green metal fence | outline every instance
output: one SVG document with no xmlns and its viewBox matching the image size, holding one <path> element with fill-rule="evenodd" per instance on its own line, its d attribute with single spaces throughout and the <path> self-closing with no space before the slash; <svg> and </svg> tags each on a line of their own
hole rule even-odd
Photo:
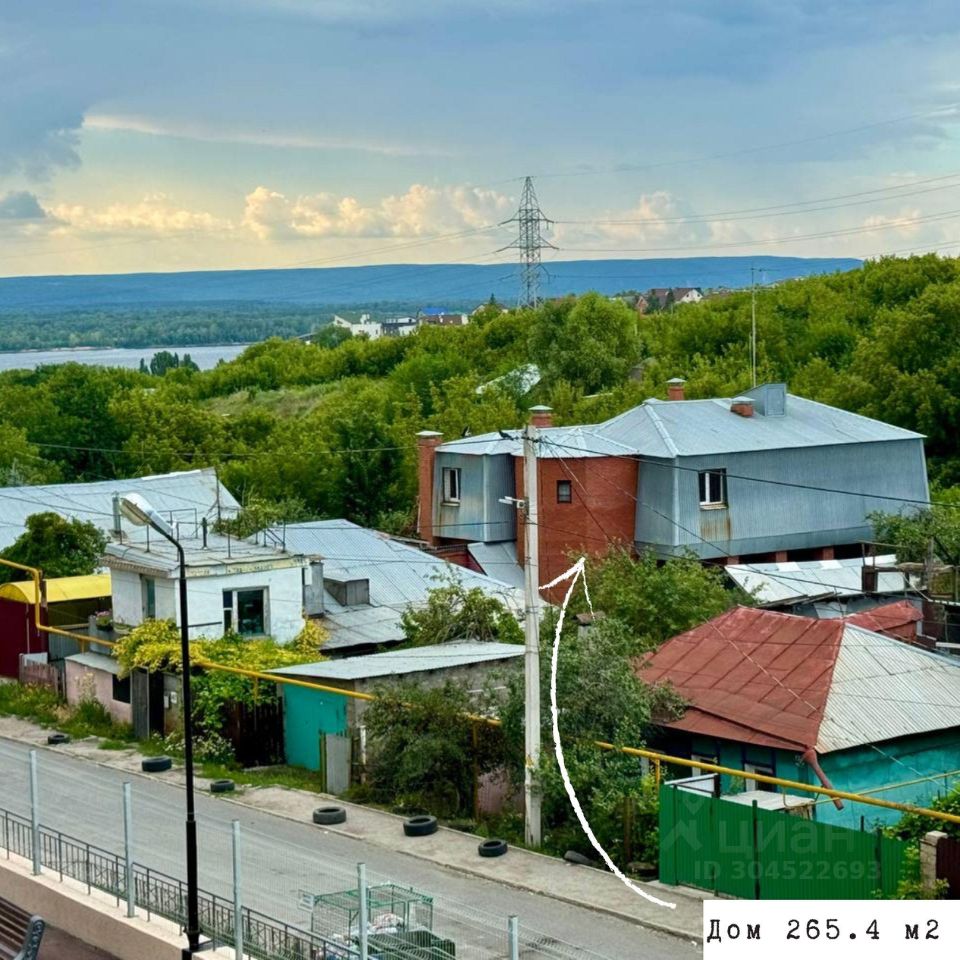
<svg viewBox="0 0 960 960">
<path fill-rule="evenodd" d="M 893 894 L 907 870 L 904 860 L 911 843 L 868 832 L 819 823 L 780 811 L 765 810 L 667 784 L 660 789 L 660 881 L 669 884 L 683 884 L 747 899 L 866 899 Z"/>
</svg>

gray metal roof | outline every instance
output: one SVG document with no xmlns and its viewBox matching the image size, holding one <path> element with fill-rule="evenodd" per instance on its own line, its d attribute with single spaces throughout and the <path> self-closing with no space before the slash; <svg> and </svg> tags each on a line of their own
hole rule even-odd
<svg viewBox="0 0 960 960">
<path fill-rule="evenodd" d="M 120 669 L 119 664 L 115 657 L 107 655 L 87 652 L 72 655 L 65 658 L 68 661 L 76 663 L 89 669 L 104 671 L 116 676 Z"/>
<path fill-rule="evenodd" d="M 521 645 L 496 643 L 456 642 L 387 652 L 275 669 L 268 672 L 290 676 L 323 680 L 351 681 L 427 671 L 449 669 L 470 665 L 523 658 L 525 648 Z"/>
<path fill-rule="evenodd" d="M 728 565 L 723 569 L 738 586 L 754 596 L 760 606 L 775 606 L 813 600 L 825 597 L 835 598 L 862 595 L 862 569 L 865 563 L 860 557 L 852 559 Z M 906 576 L 898 572 L 880 572 L 878 576 L 877 593 L 903 593 L 911 588 Z M 896 563 L 896 556 L 887 555 L 873 558 L 877 566 L 890 566 Z"/>
<path fill-rule="evenodd" d="M 906 643 L 847 624 L 844 628 L 818 735 L 817 750 L 825 753 L 859 745 L 876 743 L 912 735 L 960 727 L 960 660 L 924 650 Z"/>
<path fill-rule="evenodd" d="M 202 518 L 216 519 L 218 501 L 222 513 L 230 515 L 239 510 L 239 504 L 226 488 L 219 483 L 213 467 L 154 476 L 96 482 L 0 488 L 0 550 L 12 544 L 25 530 L 27 517 L 38 512 L 54 512 L 68 518 L 91 522 L 107 533 L 113 526 L 113 495 L 134 492 L 142 494 L 157 511 L 175 523 L 189 526 L 192 531 Z M 124 531 L 133 532 L 132 528 L 124 522 Z"/>
<path fill-rule="evenodd" d="M 442 585 L 453 575 L 468 589 L 476 587 L 501 600 L 518 616 L 523 610 L 522 593 L 509 584 L 453 564 L 382 534 L 342 519 L 295 524 L 269 531 L 269 539 L 284 539 L 288 551 L 322 560 L 324 577 L 337 580 L 365 579 L 369 581 L 369 605 L 342 606 L 328 590 L 324 591 L 324 624 L 332 634 L 324 647 L 331 650 L 370 644 L 395 643 L 405 639 L 399 618 L 408 607 L 424 605 L 430 590 Z"/>
<path fill-rule="evenodd" d="M 467 548 L 469 553 L 485 574 L 507 584 L 519 590 L 523 590 L 525 585 L 524 572 L 517 559 L 517 550 L 515 540 L 495 543 L 476 542 L 468 544 Z"/>
<path fill-rule="evenodd" d="M 600 424 L 541 429 L 541 458 L 634 455 L 668 459 L 680 456 L 698 456 L 764 450 L 771 450 L 923 438 L 920 434 L 804 398 L 787 394 L 784 414 L 764 416 L 759 407 L 751 418 L 730 412 L 731 398 L 676 401 L 650 400 Z M 504 453 L 520 456 L 522 452 L 518 432 L 515 439 L 504 439 L 496 432 L 440 444 L 437 451 L 473 455 Z"/>
</svg>

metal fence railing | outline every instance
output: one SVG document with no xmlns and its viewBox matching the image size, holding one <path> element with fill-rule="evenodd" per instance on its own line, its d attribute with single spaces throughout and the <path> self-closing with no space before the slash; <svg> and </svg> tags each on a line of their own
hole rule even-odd
<svg viewBox="0 0 960 960">
<path fill-rule="evenodd" d="M 127 896 L 128 884 L 126 863 L 121 855 L 112 853 L 58 831 L 38 826 L 40 867 L 56 872 L 61 880 L 68 877 L 85 884 L 88 893 L 95 889 L 113 896 L 118 906 Z M 359 954 L 349 946 L 268 917 L 248 907 L 242 907 L 244 954 L 262 960 L 358 960 Z M 176 923 L 183 929 L 186 921 L 186 883 L 140 864 L 134 864 L 132 874 L 135 905 L 145 911 L 149 920 L 154 914 Z M 217 946 L 234 946 L 234 903 L 207 891 L 199 890 L 199 909 L 201 932 Z M 7 858 L 12 854 L 31 861 L 34 857 L 33 828 L 30 820 L 2 809 L 2 836 Z"/>
</svg>

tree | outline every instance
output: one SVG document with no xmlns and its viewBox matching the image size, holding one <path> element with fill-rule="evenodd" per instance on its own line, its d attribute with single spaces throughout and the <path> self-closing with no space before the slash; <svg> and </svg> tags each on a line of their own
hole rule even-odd
<svg viewBox="0 0 960 960">
<path fill-rule="evenodd" d="M 656 647 L 668 639 L 716 616 L 738 603 L 750 604 L 750 596 L 728 587 L 722 568 L 703 565 L 693 557 L 670 558 L 661 563 L 651 551 L 634 558 L 623 547 L 612 547 L 606 555 L 588 559 L 586 572 L 593 608 L 619 621 L 630 631 L 632 652 L 636 654 Z M 573 605 L 574 611 L 583 612 L 588 608 L 584 599 L 579 597 Z"/>
<path fill-rule="evenodd" d="M 611 856 L 623 864 L 627 855 L 656 863 L 656 795 L 649 778 L 644 778 L 639 760 L 621 753 L 601 751 L 592 741 L 599 740 L 623 746 L 643 747 L 654 722 L 678 717 L 683 703 L 670 687 L 646 685 L 635 676 L 630 662 L 636 646 L 630 628 L 609 617 L 579 636 L 575 623 L 566 621 L 557 662 L 557 702 L 564 755 L 571 782 L 598 839 Z M 559 854 L 570 848 L 592 852 L 569 803 L 552 746 L 549 679 L 554 627 L 549 621 L 544 624 L 541 641 L 541 687 L 542 751 L 539 775 L 543 794 L 542 807 L 545 846 Z M 524 730 L 524 683 L 522 675 L 511 677 L 501 718 L 515 783 L 523 782 Z M 636 816 L 624 818 L 626 807 L 632 807 Z M 626 827 L 632 821 L 633 833 Z"/>
<path fill-rule="evenodd" d="M 58 471 L 55 465 L 46 460 L 40 455 L 39 448 L 28 440 L 26 431 L 9 423 L 0 423 L 0 486 L 16 486 L 55 482 L 58 478 Z"/>
<path fill-rule="evenodd" d="M 412 646 L 422 646 L 461 640 L 465 641 L 523 643 L 522 631 L 515 617 L 500 600 L 487 594 L 479 587 L 467 588 L 451 573 L 448 582 L 429 591 L 426 604 L 421 607 L 410 606 L 402 614 L 401 623 L 407 639 Z"/>
<path fill-rule="evenodd" d="M 471 722 L 467 715 L 489 711 L 493 703 L 492 696 L 471 694 L 463 684 L 448 681 L 441 686 L 430 688 L 408 683 L 383 687 L 377 690 L 378 699 L 369 704 L 363 715 L 370 751 L 366 775 L 375 800 L 394 805 L 407 812 L 425 812 L 445 816 L 471 813 L 474 777 L 504 767 L 505 759 L 502 733 L 487 724 Z"/>
<path fill-rule="evenodd" d="M 25 532 L 1 554 L 6 559 L 23 565 L 41 569 L 45 577 L 64 577 L 92 574 L 99 565 L 106 546 L 106 539 L 99 529 L 90 522 L 64 518 L 52 511 L 30 515 L 27 519 Z M 22 578 L 21 574 L 11 568 L 0 566 L 0 583 Z"/>
<path fill-rule="evenodd" d="M 317 346 L 328 348 L 335 348 L 345 341 L 351 339 L 352 333 L 349 329 L 335 325 L 330 323 L 317 330 L 311 337 L 311 342 Z"/>
<path fill-rule="evenodd" d="M 622 382 L 639 358 L 639 343 L 636 314 L 619 300 L 613 301 L 596 293 L 589 293 L 578 299 L 567 309 L 551 309 L 548 303 L 535 318 L 530 338 L 530 353 L 532 361 L 538 364 L 551 381 L 562 379 L 582 388 L 585 393 L 592 393 Z"/>
</svg>

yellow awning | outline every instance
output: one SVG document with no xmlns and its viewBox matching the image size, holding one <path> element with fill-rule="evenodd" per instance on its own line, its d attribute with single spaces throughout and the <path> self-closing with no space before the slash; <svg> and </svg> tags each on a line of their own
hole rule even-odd
<svg viewBox="0 0 960 960">
<path fill-rule="evenodd" d="M 47 603 L 94 599 L 112 597 L 110 574 L 95 574 L 93 575 L 46 579 Z M 0 586 L 0 597 L 28 604 L 35 604 L 35 588 L 33 580 L 8 583 Z"/>
</svg>

